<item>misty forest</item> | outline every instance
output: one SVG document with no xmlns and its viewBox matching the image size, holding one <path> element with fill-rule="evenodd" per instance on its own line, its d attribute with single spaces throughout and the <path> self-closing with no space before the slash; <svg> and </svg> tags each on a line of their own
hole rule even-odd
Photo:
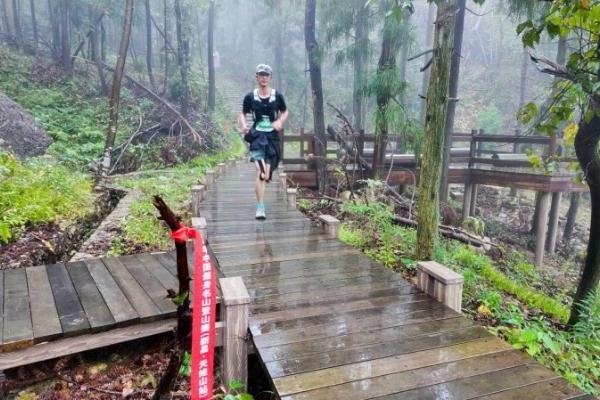
<svg viewBox="0 0 600 400">
<path fill-rule="evenodd" d="M 203 239 L 216 276 L 217 328 L 210 394 L 216 399 L 475 399 L 592 399 L 600 393 L 600 0 L 0 0 L 0 399 L 199 399 L 195 393 L 192 339 L 202 308 L 199 261 Z M 177 235 L 190 226 L 203 235 L 194 245 Z"/>
</svg>

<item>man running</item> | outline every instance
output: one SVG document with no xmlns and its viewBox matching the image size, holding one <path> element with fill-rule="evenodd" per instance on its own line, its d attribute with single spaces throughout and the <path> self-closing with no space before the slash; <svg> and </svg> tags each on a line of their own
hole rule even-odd
<svg viewBox="0 0 600 400">
<path fill-rule="evenodd" d="M 266 184 L 271 181 L 272 175 L 280 160 L 280 144 L 279 133 L 282 132 L 283 126 L 288 117 L 288 111 L 283 96 L 270 87 L 272 76 L 272 70 L 270 66 L 265 64 L 259 64 L 256 69 L 256 79 L 259 87 L 246 95 L 243 100 L 243 107 L 239 120 L 246 141 L 250 143 L 250 161 L 255 163 L 257 170 L 255 189 L 257 200 L 256 219 L 264 220 L 266 216 L 264 202 L 264 195 Z M 246 114 L 251 114 L 253 121 L 252 127 L 247 125 Z"/>
</svg>

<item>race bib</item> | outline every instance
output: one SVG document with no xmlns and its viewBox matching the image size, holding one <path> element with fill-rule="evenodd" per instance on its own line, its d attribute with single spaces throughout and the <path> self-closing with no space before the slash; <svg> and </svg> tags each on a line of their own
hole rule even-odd
<svg viewBox="0 0 600 400">
<path fill-rule="evenodd" d="M 263 116 L 261 121 L 258 122 L 256 126 L 256 130 L 258 131 L 265 132 L 271 132 L 273 129 L 272 124 L 269 117 L 267 116 Z"/>
</svg>

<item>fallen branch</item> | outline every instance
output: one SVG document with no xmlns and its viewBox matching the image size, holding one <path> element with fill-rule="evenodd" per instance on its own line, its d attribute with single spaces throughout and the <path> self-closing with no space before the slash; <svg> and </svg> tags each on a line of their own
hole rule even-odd
<svg viewBox="0 0 600 400">
<path fill-rule="evenodd" d="M 439 224 L 439 231 L 443 236 L 460 241 L 464 243 L 481 247 L 497 247 L 499 246 L 487 240 L 484 240 L 480 237 L 474 235 L 464 230 L 454 227 Z M 395 215 L 392 219 L 392 222 L 397 224 L 414 227 L 417 227 L 417 221 Z"/>
<path fill-rule="evenodd" d="M 124 77 L 131 83 L 143 91 L 152 99 L 156 102 L 164 106 L 176 116 L 178 120 L 183 124 L 197 142 L 202 142 L 203 140 L 202 136 L 192 127 L 188 120 L 181 115 L 177 109 L 166 100 L 162 98 L 151 90 L 127 74 L 124 74 Z M 104 68 L 114 73 L 114 68 L 106 64 L 107 63 L 100 62 L 100 65 Z M 87 60 L 85 61 L 92 62 Z"/>
</svg>

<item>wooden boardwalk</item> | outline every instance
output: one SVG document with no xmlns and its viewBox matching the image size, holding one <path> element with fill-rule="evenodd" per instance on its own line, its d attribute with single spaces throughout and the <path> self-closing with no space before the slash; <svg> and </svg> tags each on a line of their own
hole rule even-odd
<svg viewBox="0 0 600 400">
<path fill-rule="evenodd" d="M 283 399 L 509 399 L 591 399 L 552 372 L 474 323 L 422 293 L 398 275 L 370 260 L 360 252 L 325 234 L 323 229 L 314 225 L 299 212 L 285 205 L 283 189 L 276 179 L 269 185 L 265 201 L 267 221 L 254 221 L 253 167 L 245 163 L 229 170 L 206 194 L 200 213 L 207 219 L 208 240 L 224 276 L 242 276 L 253 300 L 250 309 L 251 339 L 278 395 Z"/>
<path fill-rule="evenodd" d="M 270 183 L 265 201 L 268 220 L 254 220 L 253 166 L 244 163 L 233 168 L 206 192 L 199 211 L 207 222 L 209 245 L 221 274 L 228 277 L 241 276 L 252 298 L 249 323 L 252 341 L 274 389 L 282 399 L 567 399 L 591 399 L 553 373 L 467 319 L 424 294 L 399 276 L 334 238 L 285 203 L 284 189 L 277 180 Z M 172 330 L 175 307 L 166 297 L 166 289 L 177 287 L 174 254 L 164 253 L 136 255 L 0 271 L 0 370 Z M 34 345 L 49 341 L 59 346 Z"/>
</svg>

